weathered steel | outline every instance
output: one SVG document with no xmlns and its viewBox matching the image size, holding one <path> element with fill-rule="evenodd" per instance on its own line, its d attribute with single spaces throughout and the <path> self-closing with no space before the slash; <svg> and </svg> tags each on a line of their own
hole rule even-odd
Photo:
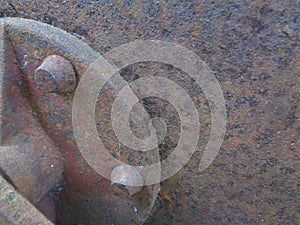
<svg viewBox="0 0 300 225">
<path fill-rule="evenodd" d="M 71 63 L 62 57 L 58 55 L 52 55 L 47 57 L 43 62 L 35 71 L 35 80 L 38 84 L 42 86 L 46 92 L 67 93 L 71 92 L 75 89 L 76 85 L 76 76 L 75 72 Z"/>
<path fill-rule="evenodd" d="M 35 116 L 26 97 L 26 87 L 22 78 L 21 73 L 17 65 L 13 47 L 6 32 L 6 25 L 1 19 L 0 24 L 0 94 L 1 98 L 0 107 L 1 123 L 0 132 L 1 137 L 0 156 L 0 170 L 18 190 L 22 196 L 34 204 L 37 204 L 56 184 L 61 183 L 63 166 L 62 163 L 62 157 L 57 148 L 44 131 L 36 120 Z M 17 209 L 8 207 L 3 207 L 0 216 Z"/>
<path fill-rule="evenodd" d="M 122 189 L 126 191 L 131 196 L 137 193 L 141 192 L 142 189 L 144 185 L 144 179 L 141 173 L 133 167 L 128 165 L 122 165 L 118 167 L 117 167 L 112 171 L 111 175 L 111 179 L 112 185 L 117 185 Z M 128 186 L 127 183 L 130 182 L 138 184 L 140 185 L 133 186 Z"/>
<path fill-rule="evenodd" d="M 0 175 L 0 203 L 1 201 L 0 208 L 0 225 L 14 225 L 16 224 L 21 225 L 53 225 L 53 223 L 51 222 L 25 198 L 11 185 Z"/>
<path fill-rule="evenodd" d="M 300 200 L 300 184 L 299 91 L 300 52 L 299 43 L 300 32 L 299 25 L 299 1 L 271 0 L 246 1 L 242 0 L 230 1 L 216 0 L 212 1 L 186 0 L 158 1 L 109 1 L 81 0 L 77 1 L 45 0 L 28 1 L 20 0 L 0 0 L 0 16 L 15 16 L 29 18 L 50 24 L 65 30 L 87 43 L 95 50 L 104 53 L 120 45 L 136 40 L 156 39 L 173 42 L 185 46 L 201 57 L 214 72 L 222 87 L 226 101 L 228 116 L 227 132 L 219 154 L 211 166 L 204 173 L 199 173 L 198 166 L 202 156 L 201 151 L 196 152 L 185 168 L 176 175 L 162 184 L 156 211 L 149 224 L 299 224 L 300 218 L 298 207 Z M 141 63 L 124 69 L 120 74 L 129 82 L 141 76 L 160 75 L 174 79 L 190 93 L 199 108 L 199 113 L 202 117 L 200 150 L 205 148 L 205 142 L 210 130 L 209 113 L 205 97 L 194 85 L 187 85 L 190 80 L 185 74 L 167 65 L 148 63 Z M 176 132 L 177 118 L 171 107 L 161 110 L 165 106 L 155 99 L 148 99 L 145 103 L 154 116 L 161 114 Z M 70 223 L 89 223 L 89 218 L 79 216 L 79 208 L 68 207 L 63 213 L 72 215 L 69 219 Z M 163 142 L 161 154 L 165 158 L 176 143 L 177 136 L 172 134 Z M 76 171 L 67 183 L 73 183 L 77 180 L 82 180 L 86 184 L 87 171 L 74 166 L 70 170 Z M 54 53 L 43 55 L 32 45 L 32 55 L 39 59 L 33 69 L 37 68 L 45 57 Z M 60 119 L 57 115 L 58 110 L 51 110 L 49 114 L 43 113 L 44 117 L 52 121 Z M 21 50 L 18 60 L 22 66 L 31 61 L 31 57 L 24 58 L 24 54 Z M 68 123 L 60 123 L 62 128 L 52 129 L 51 134 L 61 134 Z M 42 112 L 49 111 L 49 104 L 44 104 L 41 99 L 39 106 Z M 22 38 L 26 39 L 26 35 L 21 35 L 18 44 L 22 45 Z M 55 97 L 55 106 L 63 111 Z M 77 58 L 69 55 L 68 60 L 72 62 Z M 73 154 L 69 154 L 68 159 L 77 158 Z M 88 215 L 88 207 L 81 207 L 87 209 L 82 213 Z M 32 70 L 27 76 L 32 78 Z M 63 55 L 62 50 L 56 54 Z M 69 192 L 70 200 L 73 193 Z M 83 204 L 78 200 L 78 206 Z"/>
<path fill-rule="evenodd" d="M 64 159 L 64 171 L 58 197 L 52 197 L 52 191 L 45 193 L 46 189 L 34 199 L 29 198 L 38 208 L 53 216 L 52 221 L 65 224 L 84 219 L 88 224 L 109 223 L 121 223 L 140 224 L 146 221 L 151 213 L 159 192 L 159 184 L 145 186 L 142 190 L 134 191 L 135 187 L 127 187 L 131 195 L 123 196 L 114 191 L 110 181 L 99 176 L 86 162 L 78 151 L 73 133 L 71 118 L 72 106 L 72 91 L 76 83 L 72 80 L 71 88 L 65 88 L 64 77 L 66 72 L 68 76 L 72 70 L 67 71 L 58 67 L 49 66 L 48 55 L 59 55 L 71 62 L 79 78 L 93 61 L 104 58 L 81 41 L 61 30 L 38 22 L 23 19 L 5 18 L 0 21 L 5 25 L 6 30 L 5 39 L 9 40 L 14 47 L 9 58 L 16 60 L 17 64 L 7 63 L 8 56 L 2 57 L 5 67 L 8 71 L 1 74 L 9 74 L 5 81 L 19 80 L 23 85 L 8 91 L 8 85 L 2 83 L 2 93 L 6 104 L 17 101 L 22 104 L 22 110 L 18 110 L 18 117 L 7 121 L 2 128 L 1 135 L 15 137 L 14 132 L 10 135 L 13 126 L 15 131 L 24 134 L 29 130 L 33 129 L 32 135 L 40 138 L 37 142 L 29 143 L 31 148 L 27 149 L 25 140 L 6 142 L 7 146 L 18 145 L 13 148 L 19 150 L 23 145 L 25 155 L 31 152 L 40 152 L 48 160 L 52 162 L 50 157 L 46 155 L 59 149 Z M 30 161 L 23 160 L 27 165 L 21 164 L 17 171 L 0 161 L 0 168 L 4 167 L 9 178 L 17 176 L 19 170 L 32 175 L 36 173 L 35 164 L 43 163 L 42 159 L 30 157 Z M 137 106 L 137 114 L 133 115 L 133 127 L 136 128 L 136 133 L 142 137 L 148 134 L 147 122 L 150 118 L 141 105 Z M 159 152 L 155 151 L 137 156 L 140 154 L 131 152 L 125 148 L 118 157 L 126 163 L 138 158 L 141 159 L 159 161 Z M 109 92 L 99 100 L 108 104 L 111 98 L 127 83 L 120 75 L 116 74 L 109 86 Z M 50 80 L 40 80 L 41 76 L 48 75 L 40 72 L 46 67 L 53 67 L 46 69 L 55 75 L 62 76 L 61 80 L 57 83 Z M 118 142 L 111 137 L 106 142 L 112 154 L 120 154 Z M 18 156 L 22 155 L 17 151 L 14 155 L 12 151 L 5 154 L 1 151 L 1 159 L 5 160 L 5 156 L 10 158 L 5 162 L 22 161 Z M 107 105 L 97 112 L 97 116 L 102 124 L 108 124 L 106 110 L 111 106 Z M 54 163 L 47 166 L 51 170 L 56 171 L 54 175 L 60 177 L 61 167 Z M 26 180 L 31 185 L 35 185 L 28 194 L 38 194 L 34 190 L 40 188 L 29 176 Z M 41 177 L 51 175 L 42 166 Z M 26 190 L 26 185 L 20 182 L 19 191 Z M 51 207 L 55 207 L 57 212 L 53 215 L 49 211 Z M 49 181 L 49 189 L 57 187 Z M 2 118 L 12 118 L 7 115 L 2 113 Z M 11 93 L 10 98 L 6 97 L 6 93 Z M 3 105 L 2 112 L 8 107 Z M 39 149 L 39 145 L 43 145 L 44 149 Z M 5 43 L 3 47 L 7 47 L 9 43 Z M 44 143 L 42 138 L 50 142 Z M 53 141 L 56 146 L 51 146 Z M 40 62 L 46 58 L 46 62 Z M 9 70 L 15 69 L 13 73 Z M 74 74 L 70 74 L 73 79 Z M 59 71 L 63 72 L 58 75 Z"/>
</svg>

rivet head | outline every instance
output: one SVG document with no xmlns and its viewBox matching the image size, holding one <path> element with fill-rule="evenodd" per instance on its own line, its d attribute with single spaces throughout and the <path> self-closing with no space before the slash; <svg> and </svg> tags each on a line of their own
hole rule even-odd
<svg viewBox="0 0 300 225">
<path fill-rule="evenodd" d="M 58 55 L 52 55 L 45 58 L 41 65 L 35 70 L 35 80 L 37 84 L 41 86 L 45 92 L 62 93 L 70 93 L 75 89 L 76 85 L 76 75 L 73 66 L 69 61 L 62 57 Z"/>
<path fill-rule="evenodd" d="M 135 167 L 128 165 L 121 165 L 115 168 L 114 168 L 111 174 L 111 179 L 112 189 L 114 193 L 123 197 L 128 197 L 133 195 L 141 191 L 143 188 L 144 183 L 144 179 L 142 175 Z"/>
</svg>

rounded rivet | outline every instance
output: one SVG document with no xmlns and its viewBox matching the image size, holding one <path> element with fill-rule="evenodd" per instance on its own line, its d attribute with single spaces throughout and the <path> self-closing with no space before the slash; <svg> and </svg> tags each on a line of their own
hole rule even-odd
<svg viewBox="0 0 300 225">
<path fill-rule="evenodd" d="M 43 88 L 45 92 L 64 93 L 70 93 L 75 89 L 76 85 L 76 75 L 74 69 L 72 65 L 69 61 L 62 57 L 58 55 L 52 55 L 45 58 L 41 65 L 35 70 L 35 82 Z"/>
<path fill-rule="evenodd" d="M 143 187 L 144 183 L 144 180 L 142 175 L 135 167 L 128 165 L 121 165 L 115 168 L 114 168 L 111 174 L 111 180 L 113 191 L 117 194 L 123 196 L 131 196 L 141 191 Z"/>
</svg>

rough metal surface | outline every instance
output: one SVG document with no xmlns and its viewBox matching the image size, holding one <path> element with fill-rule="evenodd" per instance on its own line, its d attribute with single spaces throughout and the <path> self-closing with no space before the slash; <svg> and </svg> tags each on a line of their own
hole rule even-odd
<svg viewBox="0 0 300 225">
<path fill-rule="evenodd" d="M 47 57 L 43 62 L 35 71 L 35 81 L 41 86 L 42 86 L 46 93 L 47 92 L 66 93 L 70 93 L 75 89 L 76 85 L 76 76 L 75 72 L 71 63 L 62 57 L 58 55 L 52 55 Z"/>
<path fill-rule="evenodd" d="M 5 211 L 6 213 L 0 216 L 0 225 L 9 225 L 14 224 L 25 225 L 29 224 L 36 225 L 54 225 L 49 220 L 26 199 L 11 185 L 0 175 L 0 198 L 1 202 L 0 211 L 1 212 Z"/>
<path fill-rule="evenodd" d="M 12 204 L 5 204 L 8 202 L 1 199 L 1 204 L 0 217 L 4 216 L 10 222 L 17 223 L 24 219 L 24 223 L 34 222 L 34 219 L 27 215 L 23 215 L 22 212 L 29 214 L 31 211 L 38 216 L 36 219 L 40 218 L 31 205 L 26 208 L 22 209 L 23 205 L 27 206 L 27 200 L 20 200 L 20 194 L 34 204 L 37 204 L 55 185 L 61 181 L 62 167 L 62 157 L 53 143 L 35 119 L 27 98 L 28 94 L 24 92 L 24 83 L 18 66 L 17 65 L 13 47 L 7 36 L 5 26 L 0 20 L 0 116 L 0 134 L 1 138 L 0 143 L 0 174 L 9 180 L 9 182 L 19 191 L 18 197 L 14 200 Z M 7 187 L 1 194 L 5 198 L 5 191 L 12 191 L 15 196 L 16 191 Z"/>
<path fill-rule="evenodd" d="M 93 51 L 90 47 L 74 37 L 61 30 L 36 21 L 21 19 L 5 18 L 0 20 L 4 27 L 5 33 L 1 36 L 6 41 L 3 45 L 5 55 L 1 55 L 1 68 L 2 86 L 2 100 L 4 104 L 1 105 L 2 126 L 1 135 L 5 137 L 4 145 L 12 145 L 17 143 L 19 147 L 24 147 L 23 154 L 29 154 L 31 150 L 26 148 L 26 134 L 31 134 L 32 139 L 39 134 L 39 141 L 30 144 L 36 154 L 43 154 L 47 161 L 54 161 L 47 155 L 58 148 L 61 154 L 58 158 L 64 162 L 64 172 L 62 178 L 62 182 L 60 186 L 50 185 L 52 175 L 60 175 L 56 168 L 62 168 L 54 163 L 49 165 L 53 173 L 44 172 L 43 165 L 36 169 L 35 165 L 43 162 L 43 159 L 31 157 L 31 162 L 25 165 L 20 153 L 13 155 L 13 151 L 7 151 L 5 155 L 1 153 L 1 159 L 5 160 L 6 155 L 10 157 L 7 161 L 11 167 L 5 168 L 6 164 L 1 162 L 0 167 L 4 166 L 6 174 L 9 180 L 12 170 L 14 175 L 19 176 L 28 172 L 30 176 L 20 176 L 34 187 L 28 192 L 34 196 L 45 179 L 53 189 L 41 199 L 30 199 L 44 214 L 54 222 L 60 224 L 86 223 L 91 224 L 105 224 L 118 223 L 141 224 L 146 220 L 154 205 L 159 191 L 159 184 L 149 185 L 133 196 L 121 196 L 113 192 L 110 181 L 105 179 L 95 172 L 85 161 L 77 148 L 73 133 L 71 117 L 72 105 L 72 94 L 45 93 L 43 89 L 36 82 L 34 78 L 35 71 L 46 57 L 53 54 L 58 54 L 71 61 L 79 76 L 83 74 L 88 65 L 96 59 L 101 59 L 101 55 Z M 120 75 L 116 74 L 112 83 L 108 86 L 109 92 L 98 101 L 108 102 L 117 92 L 126 83 Z M 138 110 L 141 114 L 134 114 L 133 119 L 133 125 L 137 128 L 136 132 L 143 137 L 147 130 L 134 124 L 146 118 L 148 114 L 144 111 Z M 125 163 L 140 156 L 124 150 L 120 156 Z M 109 137 L 106 141 L 113 155 L 118 152 L 118 144 Z M 142 158 L 159 161 L 159 154 L 157 150 L 152 153 L 142 154 Z M 105 118 L 98 120 L 106 125 L 108 116 L 101 111 L 97 118 Z M 19 172 L 14 169 L 12 158 L 18 162 Z M 36 173 L 41 172 L 42 177 L 35 183 Z M 25 184 L 18 186 L 20 192 L 26 188 Z M 44 143 L 42 138 L 47 139 L 52 138 L 50 143 Z M 10 118 L 15 114 L 19 115 L 14 120 Z M 11 46 L 10 51 L 5 51 L 7 46 Z M 14 83 L 25 84 L 19 87 Z M 23 99 L 20 92 L 25 94 Z M 10 59 L 15 61 L 10 64 Z M 100 108 L 107 111 L 106 107 Z M 44 149 L 39 148 L 44 144 Z M 55 147 L 51 145 L 53 140 Z M 138 104 L 139 110 L 142 106 Z"/>
<path fill-rule="evenodd" d="M 226 100 L 228 115 L 228 124 L 226 136 L 220 152 L 212 165 L 203 173 L 198 173 L 198 163 L 201 157 L 201 152 L 197 152 L 183 170 L 161 185 L 160 200 L 152 219 L 148 224 L 299 224 L 300 180 L 299 146 L 300 126 L 299 122 L 300 82 L 300 49 L 299 45 L 300 27 L 300 1 L 294 1 L 184 1 L 59 1 L 25 1 L 5 0 L 0 3 L 1 7 L 0 16 L 16 16 L 34 19 L 59 27 L 75 35 L 94 49 L 103 53 L 112 48 L 131 41 L 143 39 L 158 39 L 178 43 L 192 50 L 204 60 L 215 73 L 222 87 Z M 151 73 L 172 76 L 181 72 L 164 65 L 148 64 L 133 66 L 123 71 L 124 78 L 128 80 Z M 191 89 L 204 112 L 208 113 L 205 98 L 199 90 Z M 203 147 L 209 128 L 209 119 L 204 119 L 203 137 Z M 64 111 L 62 108 L 60 114 L 46 114 L 48 120 L 55 119 L 57 122 Z M 151 106 L 161 104 L 152 100 L 148 100 L 149 112 L 159 113 Z M 53 131 L 53 135 L 60 132 L 63 125 L 57 125 L 57 130 Z M 83 223 L 85 218 L 78 218 L 75 214 L 75 219 Z M 72 215 L 72 211 L 67 210 L 62 212 Z M 85 212 L 92 219 L 93 213 Z M 176 137 L 172 136 L 170 140 L 170 145 Z M 69 170 L 79 171 L 76 167 Z M 86 173 L 81 179 L 87 179 Z M 164 149 L 168 152 L 168 144 Z M 74 176 L 72 182 L 77 182 Z"/>
</svg>

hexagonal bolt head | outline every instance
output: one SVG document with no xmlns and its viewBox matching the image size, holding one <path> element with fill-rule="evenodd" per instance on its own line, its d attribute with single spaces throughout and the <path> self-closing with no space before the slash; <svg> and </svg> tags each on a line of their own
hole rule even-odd
<svg viewBox="0 0 300 225">
<path fill-rule="evenodd" d="M 35 82 L 43 88 L 45 92 L 54 93 L 70 93 L 75 89 L 76 85 L 76 75 L 72 65 L 69 61 L 62 57 L 58 55 L 52 55 L 45 58 L 41 65 L 35 70 Z"/>
<path fill-rule="evenodd" d="M 144 179 L 142 175 L 135 167 L 128 165 L 121 165 L 115 168 L 114 168 L 111 174 L 111 179 L 112 189 L 114 193 L 120 196 L 125 197 L 129 197 L 141 191 L 142 191 L 144 183 Z"/>
</svg>

